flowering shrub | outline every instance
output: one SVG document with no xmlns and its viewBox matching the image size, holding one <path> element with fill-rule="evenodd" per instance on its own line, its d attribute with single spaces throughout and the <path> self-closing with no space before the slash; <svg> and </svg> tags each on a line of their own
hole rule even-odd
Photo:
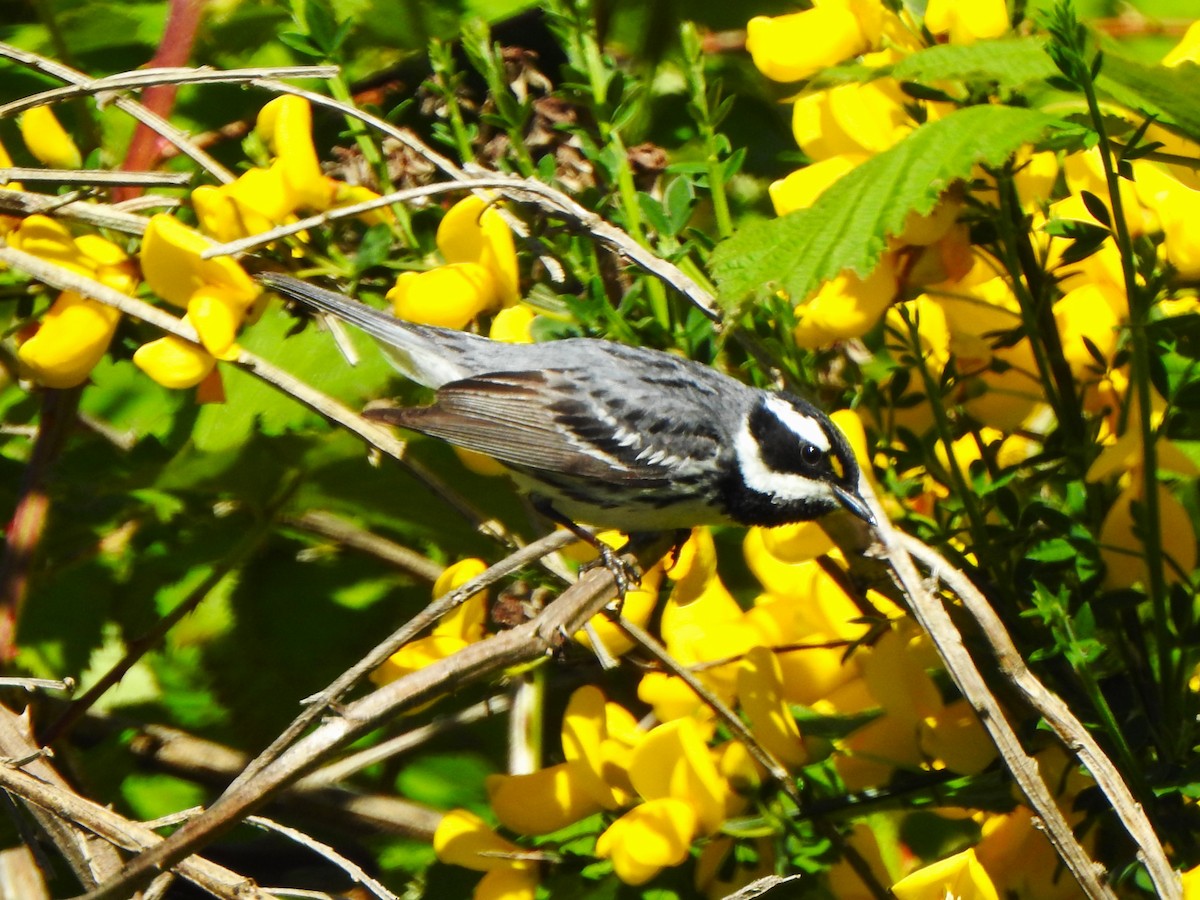
<svg viewBox="0 0 1200 900">
<path fill-rule="evenodd" d="M 1200 24 L 1155 64 L 1096 49 L 1067 6 L 1015 21 L 1004 3 L 928 2 L 923 13 L 877 0 L 822 0 L 806 10 L 747 21 L 742 78 L 781 99 L 756 115 L 791 135 L 786 165 L 723 123 L 731 108 L 713 78 L 717 64 L 690 25 L 663 76 L 636 88 L 600 48 L 585 3 L 555 2 L 548 14 L 567 62 L 558 74 L 468 24 L 461 49 L 488 92 L 474 95 L 457 56 L 435 41 L 430 79 L 391 113 L 414 132 L 352 116 L 348 147 L 327 148 L 336 115 L 289 89 L 253 108 L 241 148 L 228 147 L 162 210 L 92 203 L 104 216 L 71 216 L 79 200 L 41 195 L 35 207 L 0 206 L 5 288 L 23 297 L 10 314 L 4 408 L 22 425 L 40 412 L 35 450 L 6 437 L 4 459 L 32 474 L 14 500 L 3 652 L 31 674 L 98 681 L 155 614 L 178 622 L 160 653 L 116 666 L 110 705 L 157 704 L 179 726 L 220 728 L 262 746 L 292 717 L 291 705 L 349 666 L 399 614 L 448 597 L 485 572 L 496 549 L 478 535 L 529 531 L 495 460 L 414 440 L 404 471 L 363 466 L 359 447 L 328 431 L 292 397 L 398 458 L 402 450 L 345 409 L 392 393 L 420 403 L 357 338 L 299 327 L 250 274 L 266 267 L 333 279 L 402 319 L 522 343 L 584 334 L 678 351 L 761 385 L 799 390 L 831 411 L 893 523 L 938 551 L 1004 622 L 1031 668 L 1088 724 L 1191 892 L 1198 880 L 1195 743 L 1200 700 L 1196 519 L 1200 125 L 1195 116 Z M 478 699 L 484 674 L 512 687 L 507 767 L 495 732 L 451 748 L 481 762 L 445 775 L 440 745 L 404 770 L 373 760 L 361 781 L 428 804 L 431 857 L 388 846 L 389 874 L 437 893 L 512 900 L 593 892 L 723 897 L 764 876 L 801 874 L 815 897 L 1076 897 L 1081 889 L 1033 820 L 1046 811 L 1009 781 L 1014 750 L 998 751 L 963 682 L 890 579 L 833 522 L 746 530 L 696 528 L 646 571 L 620 603 L 548 637 L 546 659 L 454 667 L 537 616 L 588 554 L 574 546 L 546 568 L 475 593 L 375 660 L 373 697 L 391 697 L 432 671 L 449 675 L 369 726 L 407 731 Z M 1054 743 L 1015 691 L 991 684 L 1084 853 L 1102 862 L 1120 896 L 1144 895 L 1157 875 L 1127 844 L 1109 785 Z M 114 155 L 36 104 L 22 112 L 11 148 L 55 170 L 107 167 Z M 312 2 L 283 43 L 305 57 L 353 64 L 346 25 Z M 946 604 L 972 655 L 986 655 L 984 634 L 944 571 L 929 565 L 930 591 Z M 421 552 L 397 553 L 321 517 L 332 508 Z M 168 811 L 130 775 L 124 801 L 143 819 Z M 269 695 L 235 703 L 263 671 L 285 672 Z M 93 445 L 62 451 L 77 405 Z M 401 566 L 403 577 L 336 551 L 342 543 Z M 651 125 L 660 102 L 686 108 L 687 124 Z M 65 468 L 59 496 L 42 488 L 54 453 Z M 283 623 L 312 644 L 263 641 Z M 254 374 L 289 395 L 267 399 Z M 628 145 L 646 134 L 678 146 Z"/>
</svg>

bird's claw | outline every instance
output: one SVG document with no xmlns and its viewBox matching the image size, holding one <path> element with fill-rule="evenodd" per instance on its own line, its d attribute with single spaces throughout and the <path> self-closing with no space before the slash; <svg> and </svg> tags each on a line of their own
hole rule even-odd
<svg viewBox="0 0 1200 900">
<path fill-rule="evenodd" d="M 637 565 L 624 558 L 602 543 L 598 543 L 598 559 L 584 567 L 588 569 L 602 565 L 612 574 L 616 587 L 618 602 L 622 604 L 628 591 L 640 584 L 641 572 Z"/>
</svg>

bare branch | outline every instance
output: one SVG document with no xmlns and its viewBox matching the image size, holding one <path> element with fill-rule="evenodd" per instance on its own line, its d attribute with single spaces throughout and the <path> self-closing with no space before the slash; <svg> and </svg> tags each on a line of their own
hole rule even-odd
<svg viewBox="0 0 1200 900">
<path fill-rule="evenodd" d="M 21 167 L 0 168 L 0 183 L 13 181 L 115 186 L 180 186 L 189 184 L 194 177 L 191 173 L 141 172 L 129 172 L 105 170 L 76 170 Z"/>
<path fill-rule="evenodd" d="M 997 614 L 969 578 L 954 568 L 931 548 L 914 538 L 896 532 L 898 545 L 928 568 L 931 577 L 944 583 L 962 600 L 964 606 L 978 622 L 1002 671 L 1014 686 L 1045 719 L 1069 751 L 1076 755 L 1110 802 L 1114 811 L 1139 849 L 1139 854 L 1160 897 L 1175 900 L 1182 897 L 1180 882 L 1148 818 L 1116 767 L 1063 700 L 1044 686 L 1027 666 Z"/>
<path fill-rule="evenodd" d="M 998 701 L 988 688 L 980 672 L 963 644 L 962 638 L 943 605 L 930 591 L 919 574 L 898 532 L 892 527 L 865 475 L 859 482 L 860 496 L 865 498 L 880 524 L 874 532 L 907 598 L 912 615 L 931 638 L 948 672 L 990 736 L 1014 780 L 1044 825 L 1046 835 L 1087 897 L 1115 900 L 1116 895 L 1102 879 L 1103 868 L 1091 860 L 1077 840 L 1041 775 L 1036 761 L 1026 753 Z"/>
<path fill-rule="evenodd" d="M 338 66 L 318 66 L 258 67 L 217 70 L 206 67 L 153 67 L 124 72 L 100 78 L 89 78 L 79 81 L 59 76 L 63 80 L 72 81 L 69 85 L 27 96 L 0 106 L 0 118 L 9 117 L 32 108 L 51 104 L 74 97 L 167 84 L 244 83 L 263 78 L 329 78 L 338 75 Z"/>
</svg>

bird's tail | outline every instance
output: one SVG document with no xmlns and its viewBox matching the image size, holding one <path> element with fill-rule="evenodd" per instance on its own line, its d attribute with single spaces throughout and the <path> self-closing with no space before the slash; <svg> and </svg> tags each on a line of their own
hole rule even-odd
<svg viewBox="0 0 1200 900">
<path fill-rule="evenodd" d="M 419 383 L 433 387 L 462 378 L 464 373 L 449 356 L 428 333 L 437 330 L 404 322 L 370 306 L 287 275 L 276 273 L 261 273 L 256 276 L 261 283 L 278 294 L 334 316 L 359 328 L 378 341 L 401 372 Z"/>
</svg>

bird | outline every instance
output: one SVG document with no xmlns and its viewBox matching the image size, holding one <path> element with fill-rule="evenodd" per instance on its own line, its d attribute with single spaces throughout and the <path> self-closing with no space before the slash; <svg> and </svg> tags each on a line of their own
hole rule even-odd
<svg viewBox="0 0 1200 900">
<path fill-rule="evenodd" d="M 366 409 L 363 416 L 491 456 L 501 463 L 542 512 L 583 537 L 579 524 L 634 533 L 689 530 L 704 525 L 776 526 L 814 520 L 842 508 L 874 527 L 875 517 L 859 490 L 860 470 L 847 439 L 829 417 L 812 403 L 786 392 L 756 389 L 705 365 L 671 353 L 594 338 L 571 338 L 535 343 L 506 343 L 466 332 L 404 321 L 366 304 L 282 273 L 263 273 L 256 276 L 271 291 L 354 325 L 375 339 L 403 375 L 435 392 L 429 405 Z"/>
</svg>

